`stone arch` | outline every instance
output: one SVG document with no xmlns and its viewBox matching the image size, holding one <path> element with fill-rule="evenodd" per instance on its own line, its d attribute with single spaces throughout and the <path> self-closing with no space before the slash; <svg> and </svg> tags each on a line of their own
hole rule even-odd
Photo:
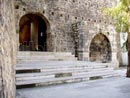
<svg viewBox="0 0 130 98">
<path fill-rule="evenodd" d="M 50 33 L 50 26 L 49 22 L 46 17 L 39 13 L 29 13 L 24 15 L 20 18 L 19 23 L 19 42 L 20 44 L 19 49 L 25 51 L 46 51 L 50 50 L 49 47 L 48 43 L 49 44 L 50 43 L 49 39 Z"/>
<path fill-rule="evenodd" d="M 111 44 L 107 36 L 101 33 L 99 33 L 95 35 L 92 39 L 89 49 L 89 59 L 90 61 L 99 62 L 107 63 L 111 61 L 112 59 L 112 53 Z"/>
</svg>

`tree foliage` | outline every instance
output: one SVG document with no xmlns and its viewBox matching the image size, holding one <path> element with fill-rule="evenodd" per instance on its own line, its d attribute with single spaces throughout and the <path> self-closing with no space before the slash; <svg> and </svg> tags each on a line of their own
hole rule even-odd
<svg viewBox="0 0 130 98">
<path fill-rule="evenodd" d="M 105 8 L 104 11 L 107 15 L 111 16 L 115 21 L 116 19 L 116 28 L 117 32 L 128 32 L 129 31 L 130 23 L 130 19 L 129 8 L 130 0 L 120 0 L 120 1 L 115 7 L 109 8 Z"/>
<path fill-rule="evenodd" d="M 120 2 L 128 8 L 130 4 L 130 0 L 120 0 Z"/>
</svg>

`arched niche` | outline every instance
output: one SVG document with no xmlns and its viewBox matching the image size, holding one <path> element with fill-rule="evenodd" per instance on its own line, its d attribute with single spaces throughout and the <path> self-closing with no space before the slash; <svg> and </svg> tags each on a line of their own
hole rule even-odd
<svg viewBox="0 0 130 98">
<path fill-rule="evenodd" d="M 96 35 L 95 35 L 91 42 L 90 46 L 90 50 L 89 57 L 90 61 L 97 62 L 107 63 L 111 61 L 112 59 L 112 54 L 111 45 L 109 40 L 104 34 L 100 33 Z"/>
<path fill-rule="evenodd" d="M 22 51 L 46 51 L 48 50 L 47 43 L 48 39 L 47 38 L 49 37 L 47 37 L 50 32 L 49 33 L 50 27 L 48 20 L 42 15 L 38 13 L 30 13 L 28 14 L 27 14 L 21 17 L 19 24 L 19 44 L 20 42 L 19 50 Z"/>
</svg>

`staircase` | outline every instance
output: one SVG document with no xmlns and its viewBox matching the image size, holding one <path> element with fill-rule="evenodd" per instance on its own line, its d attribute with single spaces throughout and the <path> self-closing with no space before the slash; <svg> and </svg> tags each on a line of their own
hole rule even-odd
<svg viewBox="0 0 130 98">
<path fill-rule="evenodd" d="M 19 52 L 18 55 L 17 59 L 16 76 L 16 83 L 17 87 L 21 86 L 34 85 L 38 86 L 39 85 L 47 85 L 63 83 L 76 82 L 85 80 L 89 80 L 105 78 L 110 77 L 116 76 L 118 75 L 114 72 L 113 68 L 109 67 L 110 63 L 94 63 L 83 61 L 77 61 L 75 57 L 70 53 L 66 53 L 56 52 L 57 53 L 51 52 Z"/>
<path fill-rule="evenodd" d="M 17 62 L 19 63 L 23 62 L 34 61 L 32 62 L 37 61 L 43 61 L 41 62 L 50 61 L 75 61 L 78 59 L 73 56 L 75 55 L 73 55 L 69 52 L 18 52 L 17 58 Z"/>
</svg>

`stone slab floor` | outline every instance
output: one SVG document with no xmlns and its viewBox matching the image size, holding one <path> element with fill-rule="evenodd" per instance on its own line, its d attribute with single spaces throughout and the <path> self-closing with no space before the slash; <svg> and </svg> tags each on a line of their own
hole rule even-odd
<svg viewBox="0 0 130 98">
<path fill-rule="evenodd" d="M 123 75 L 125 75 L 125 70 L 120 70 L 117 72 L 121 74 L 121 76 L 119 77 L 109 78 L 107 79 L 95 80 L 87 82 L 73 83 L 69 84 L 65 84 L 52 86 L 42 87 L 38 87 L 22 89 L 18 89 L 17 92 L 17 98 L 130 98 L 130 78 L 127 78 Z"/>
</svg>

